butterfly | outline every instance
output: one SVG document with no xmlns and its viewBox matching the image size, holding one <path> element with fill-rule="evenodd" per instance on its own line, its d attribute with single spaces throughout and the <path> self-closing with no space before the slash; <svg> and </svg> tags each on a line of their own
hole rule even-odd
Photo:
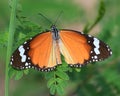
<svg viewBox="0 0 120 96">
<path fill-rule="evenodd" d="M 52 25 L 50 30 L 46 32 L 42 32 L 26 41 L 15 50 L 11 57 L 10 63 L 12 66 L 14 68 L 19 70 L 31 68 L 34 68 L 41 71 L 50 71 L 56 68 L 56 66 L 62 64 L 61 55 L 63 55 L 66 63 L 70 66 L 73 67 L 81 67 L 89 63 L 100 61 L 105 59 L 112 55 L 112 52 L 109 46 L 99 39 L 87 34 L 85 34 L 82 32 L 77 31 L 68 29 L 64 29 L 58 30 L 56 26 L 54 25 Z"/>
</svg>

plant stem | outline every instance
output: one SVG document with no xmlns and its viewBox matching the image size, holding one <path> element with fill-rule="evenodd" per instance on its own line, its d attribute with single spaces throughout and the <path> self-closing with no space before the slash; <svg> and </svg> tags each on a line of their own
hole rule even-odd
<svg viewBox="0 0 120 96">
<path fill-rule="evenodd" d="M 92 30 L 97 23 L 99 23 L 99 22 L 103 17 L 105 13 L 105 5 L 103 0 L 101 0 L 100 3 L 98 13 L 98 15 L 94 22 L 90 27 L 89 24 L 86 25 L 83 31 L 83 32 L 87 33 Z"/>
<path fill-rule="evenodd" d="M 5 77 L 5 96 L 8 96 L 9 94 L 9 75 L 8 77 L 9 65 L 10 59 L 12 48 L 13 41 L 15 29 L 15 21 L 16 15 L 17 1 L 19 0 L 12 0 L 11 3 L 12 1 L 11 5 L 12 3 L 11 8 L 12 8 L 11 11 L 10 21 L 9 30 L 8 40 L 7 49 L 6 63 Z"/>
</svg>

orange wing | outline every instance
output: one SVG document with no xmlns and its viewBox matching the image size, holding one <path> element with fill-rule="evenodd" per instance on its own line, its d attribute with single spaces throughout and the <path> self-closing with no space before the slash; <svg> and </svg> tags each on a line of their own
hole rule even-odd
<svg viewBox="0 0 120 96">
<path fill-rule="evenodd" d="M 61 37 L 60 44 L 60 48 L 61 52 L 65 58 L 65 61 L 69 64 L 73 65 L 75 64 L 79 64 L 81 65 L 85 63 L 85 61 L 89 59 L 90 57 L 91 46 L 89 44 L 88 46 L 87 40 L 85 36 L 77 32 L 72 31 L 68 30 L 61 30 L 60 33 L 60 39 Z"/>
<path fill-rule="evenodd" d="M 54 44 L 52 38 L 52 33 L 50 32 L 46 32 L 48 33 L 44 33 L 40 35 L 39 35 L 33 39 L 30 43 L 30 48 L 29 55 L 33 64 L 36 65 L 40 66 L 39 67 L 44 69 L 49 68 L 56 66 L 56 60 L 55 51 Z"/>
<path fill-rule="evenodd" d="M 43 71 L 49 71 L 54 69 L 57 64 L 61 64 L 60 54 L 57 42 L 52 39 L 52 33 L 50 32 L 44 32 L 46 33 L 41 33 L 37 35 L 29 40 L 25 41 L 21 46 L 19 46 L 13 54 L 11 58 L 11 65 L 16 69 L 23 69 L 32 68 L 30 67 Z"/>
</svg>

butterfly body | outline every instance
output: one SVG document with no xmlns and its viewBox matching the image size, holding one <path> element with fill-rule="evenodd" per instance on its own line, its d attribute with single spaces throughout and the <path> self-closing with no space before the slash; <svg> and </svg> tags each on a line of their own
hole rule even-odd
<svg viewBox="0 0 120 96">
<path fill-rule="evenodd" d="M 16 69 L 24 69 L 33 68 L 37 69 L 41 71 L 50 71 L 54 69 L 57 65 L 62 64 L 61 55 L 63 55 L 65 59 L 66 63 L 73 67 L 80 67 L 85 65 L 88 63 L 90 63 L 103 60 L 109 57 L 112 53 L 111 49 L 105 43 L 98 39 L 90 35 L 85 34 L 82 32 L 66 29 L 64 29 L 58 30 L 55 25 L 53 25 L 50 31 L 44 32 L 37 35 L 27 41 L 26 41 L 20 46 L 19 46 L 13 54 L 11 58 L 11 65 Z"/>
<path fill-rule="evenodd" d="M 59 38 L 59 31 L 54 24 L 53 26 L 52 24 L 51 29 L 51 30 L 53 37 L 54 40 L 58 40 Z"/>
</svg>

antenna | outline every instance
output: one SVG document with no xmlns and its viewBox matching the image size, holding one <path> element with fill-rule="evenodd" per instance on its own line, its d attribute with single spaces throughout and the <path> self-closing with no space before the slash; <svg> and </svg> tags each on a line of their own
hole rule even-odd
<svg viewBox="0 0 120 96">
<path fill-rule="evenodd" d="M 54 23 L 55 26 L 60 17 L 63 12 L 64 11 L 60 11 L 60 12 L 56 19 Z"/>
<path fill-rule="evenodd" d="M 63 12 L 62 10 L 57 17 L 54 23 L 47 18 L 47 17 L 40 13 L 37 14 L 43 17 L 43 18 L 47 20 L 47 21 L 53 25 L 54 24 L 55 26 L 60 17 Z"/>
<path fill-rule="evenodd" d="M 40 13 L 37 14 L 40 15 L 50 23 L 52 24 L 54 23 L 47 18 L 47 17 Z"/>
</svg>

